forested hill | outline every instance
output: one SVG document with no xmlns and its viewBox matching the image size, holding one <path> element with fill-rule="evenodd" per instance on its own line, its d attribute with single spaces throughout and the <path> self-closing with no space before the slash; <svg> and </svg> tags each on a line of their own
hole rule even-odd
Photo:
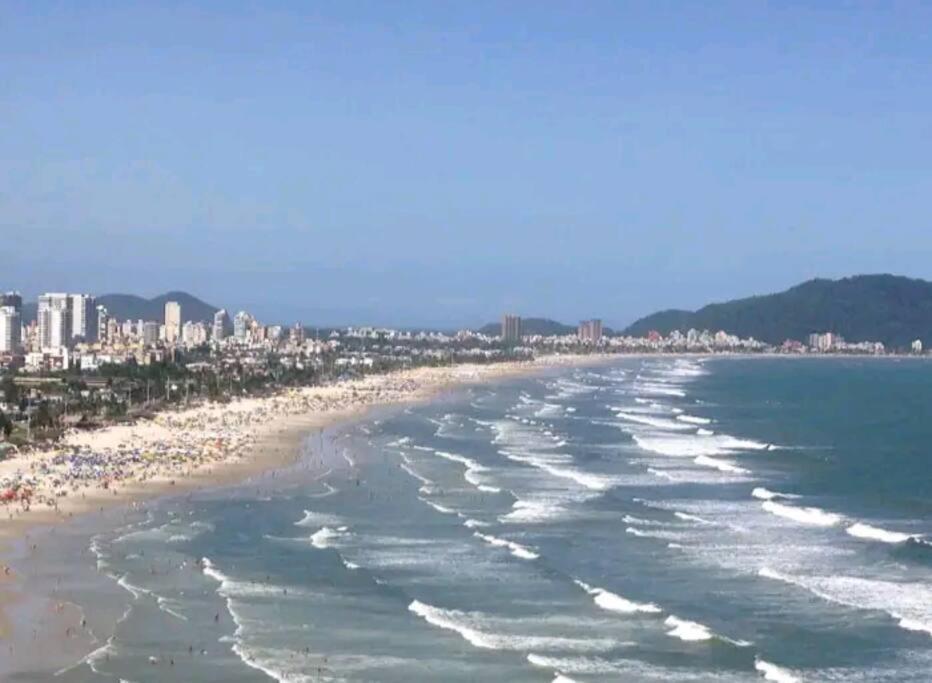
<svg viewBox="0 0 932 683">
<path fill-rule="evenodd" d="M 890 275 L 860 275 L 837 280 L 813 279 L 779 293 L 752 297 L 708 305 L 696 311 L 666 310 L 642 318 L 628 327 L 623 333 L 634 336 L 642 336 L 652 329 L 666 335 L 676 328 L 684 332 L 690 328 L 718 330 L 775 344 L 791 339 L 803 341 L 810 333 L 828 331 L 840 334 L 848 341 L 882 341 L 887 347 L 904 348 L 917 338 L 927 346 L 932 345 L 932 282 Z"/>
</svg>

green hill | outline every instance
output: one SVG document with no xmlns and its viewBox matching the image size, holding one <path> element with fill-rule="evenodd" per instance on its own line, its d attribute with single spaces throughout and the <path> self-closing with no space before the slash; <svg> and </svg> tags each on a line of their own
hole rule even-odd
<svg viewBox="0 0 932 683">
<path fill-rule="evenodd" d="M 662 311 L 638 320 L 625 330 L 626 335 L 642 336 L 652 329 L 666 335 L 676 328 L 684 332 L 690 328 L 718 330 L 775 344 L 791 339 L 803 341 L 810 333 L 828 331 L 840 334 L 848 341 L 880 341 L 890 348 L 904 348 L 917 338 L 922 340 L 924 345 L 932 345 L 932 282 L 884 274 L 880 275 L 861 275 L 836 280 L 814 279 L 779 293 L 708 305 L 694 312 L 679 310 Z"/>
</svg>

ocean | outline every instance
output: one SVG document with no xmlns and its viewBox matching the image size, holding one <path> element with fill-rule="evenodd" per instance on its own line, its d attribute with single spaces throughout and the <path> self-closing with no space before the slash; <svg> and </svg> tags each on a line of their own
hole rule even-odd
<svg viewBox="0 0 932 683">
<path fill-rule="evenodd" d="M 918 360 L 645 357 L 460 389 L 429 404 L 384 410 L 365 420 L 308 435 L 298 464 L 233 488 L 199 492 L 82 519 L 42 540 L 43 566 L 69 567 L 66 579 L 56 579 L 56 596 L 83 611 L 94 640 L 92 654 L 55 669 L 61 683 L 92 681 L 544 681 L 930 681 L 932 673 L 932 364 Z M 15 681 L 49 680 L 49 670 L 13 675 Z M 47 588 L 51 579 L 33 568 L 29 581 Z"/>
</svg>

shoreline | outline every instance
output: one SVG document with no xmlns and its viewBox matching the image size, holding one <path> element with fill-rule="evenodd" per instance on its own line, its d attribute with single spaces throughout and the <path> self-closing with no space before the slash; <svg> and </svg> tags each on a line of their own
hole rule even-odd
<svg viewBox="0 0 932 683">
<path fill-rule="evenodd" d="M 32 490 L 37 504 L 4 509 L 0 521 L 0 553 L 3 557 L 0 575 L 0 642 L 12 642 L 16 633 L 31 627 L 32 623 L 14 623 L 10 613 L 23 602 L 22 582 L 8 562 L 13 547 L 25 548 L 30 531 L 51 529 L 95 511 L 101 512 L 168 496 L 244 483 L 253 477 L 273 472 L 295 463 L 302 455 L 301 444 L 310 434 L 361 419 L 380 409 L 429 401 L 453 390 L 473 384 L 528 376 L 563 367 L 581 367 L 615 362 L 620 355 L 553 355 L 526 362 L 420 368 L 370 376 L 338 384 L 290 390 L 271 397 L 242 399 L 226 404 L 209 404 L 175 412 L 157 414 L 153 419 L 68 435 L 53 449 L 28 453 L 0 463 L 0 479 L 18 474 L 40 484 Z M 105 454 L 98 468 L 87 475 L 83 467 L 69 479 L 69 468 L 87 452 Z M 150 447 L 165 458 L 144 458 L 138 462 L 126 462 L 126 453 L 136 453 Z M 106 454 L 119 461 L 116 477 L 106 477 Z M 173 441 L 182 443 L 192 459 L 181 458 Z M 216 448 L 208 447 L 216 438 Z"/>
</svg>

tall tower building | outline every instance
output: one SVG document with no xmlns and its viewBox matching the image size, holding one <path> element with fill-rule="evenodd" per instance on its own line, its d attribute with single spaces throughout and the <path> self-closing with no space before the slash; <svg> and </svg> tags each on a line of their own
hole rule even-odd
<svg viewBox="0 0 932 683">
<path fill-rule="evenodd" d="M 21 338 L 22 334 L 21 315 L 19 311 L 12 305 L 0 306 L 0 353 L 16 353 L 21 347 Z"/>
<path fill-rule="evenodd" d="M 96 308 L 97 322 L 97 340 L 103 342 L 109 341 L 109 315 L 106 307 L 102 305 L 98 305 Z"/>
<path fill-rule="evenodd" d="M 502 340 L 506 343 L 512 344 L 520 342 L 521 338 L 521 318 L 516 315 L 510 315 L 506 314 L 503 318 L 501 328 L 501 334 Z"/>
<path fill-rule="evenodd" d="M 147 321 L 142 323 L 141 336 L 143 344 L 148 347 L 154 346 L 158 343 L 159 335 L 159 326 L 157 322 L 153 321 Z"/>
<path fill-rule="evenodd" d="M 168 301 L 165 305 L 165 341 L 171 344 L 180 341 L 181 333 L 181 307 L 179 303 L 174 301 Z"/>
<path fill-rule="evenodd" d="M 75 341 L 80 340 L 90 343 L 97 341 L 98 335 L 97 304 L 94 296 L 83 294 L 71 295 L 72 323 L 72 335 Z"/>
<path fill-rule="evenodd" d="M 72 313 L 71 309 L 72 301 L 69 295 L 61 293 L 48 293 L 40 296 L 38 300 L 38 311 L 39 345 L 42 350 L 56 351 L 67 348 L 71 345 L 72 337 Z"/>
<path fill-rule="evenodd" d="M 226 337 L 229 324 L 229 318 L 225 309 L 220 309 L 214 314 L 212 330 L 212 337 L 214 340 L 221 341 Z"/>
<path fill-rule="evenodd" d="M 244 311 L 240 311 L 234 318 L 234 337 L 239 341 L 245 341 L 252 321 L 251 315 Z"/>
</svg>

